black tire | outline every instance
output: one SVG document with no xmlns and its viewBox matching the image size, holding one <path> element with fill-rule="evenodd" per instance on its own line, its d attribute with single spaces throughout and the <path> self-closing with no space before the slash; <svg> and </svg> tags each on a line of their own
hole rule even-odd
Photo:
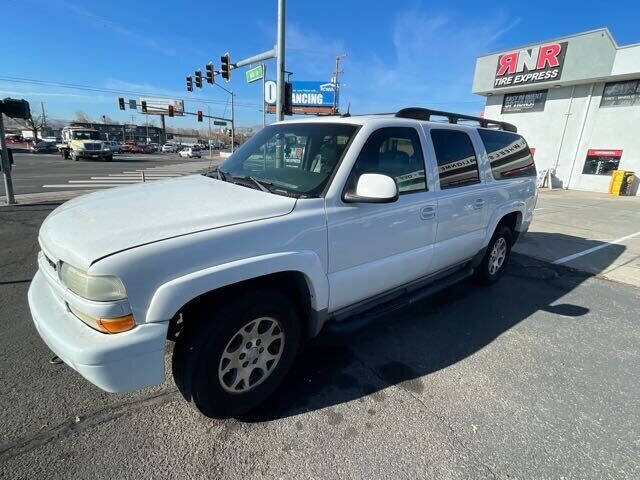
<svg viewBox="0 0 640 480">
<path fill-rule="evenodd" d="M 276 290 L 266 289 L 251 293 L 249 303 L 247 296 L 238 295 L 233 299 L 208 303 L 203 307 L 186 315 L 184 322 L 185 328 L 176 343 L 172 361 L 172 368 L 175 382 L 185 399 L 204 415 L 213 418 L 237 417 L 255 408 L 267 399 L 283 381 L 294 361 L 299 347 L 301 333 L 300 318 L 294 305 L 287 296 Z M 247 392 L 233 393 L 225 389 L 220 378 L 219 369 L 223 363 L 223 353 L 231 351 L 227 348 L 237 337 L 243 327 L 254 320 L 269 316 L 278 321 L 284 334 L 284 342 L 280 344 L 281 352 L 278 360 L 263 380 L 258 379 Z M 247 333 L 234 351 L 238 352 L 251 342 L 245 344 Z M 215 305 L 224 305 L 216 310 Z"/>
<path fill-rule="evenodd" d="M 511 229 L 503 225 L 498 227 L 487 247 L 485 254 L 480 264 L 475 270 L 474 274 L 476 279 L 480 284 L 487 285 L 493 284 L 499 280 L 504 273 L 509 260 L 513 239 L 513 235 Z M 503 259 L 498 268 L 492 258 L 492 253 L 496 245 L 500 245 L 503 241 L 505 248 Z"/>
<path fill-rule="evenodd" d="M 105 161 L 110 162 L 114 159 L 113 158 L 112 156 L 107 156 L 106 158 L 105 156 Z"/>
</svg>

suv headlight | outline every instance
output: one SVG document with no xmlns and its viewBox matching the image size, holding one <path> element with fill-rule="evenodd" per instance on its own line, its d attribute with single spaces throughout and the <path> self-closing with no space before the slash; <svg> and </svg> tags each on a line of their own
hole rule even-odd
<svg viewBox="0 0 640 480">
<path fill-rule="evenodd" d="M 114 276 L 93 276 L 79 270 L 66 263 L 62 263 L 60 269 L 60 278 L 63 284 L 74 293 L 86 299 L 96 301 L 112 301 L 121 300 L 127 298 L 126 292 L 123 284 L 121 280 Z"/>
</svg>

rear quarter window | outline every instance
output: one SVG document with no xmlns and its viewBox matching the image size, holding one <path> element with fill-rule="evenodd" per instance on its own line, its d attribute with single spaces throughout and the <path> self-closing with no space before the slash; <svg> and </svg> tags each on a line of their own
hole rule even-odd
<svg viewBox="0 0 640 480">
<path fill-rule="evenodd" d="M 506 180 L 515 178 L 530 177 L 535 177 L 537 174 L 532 154 L 526 142 L 522 136 L 513 133 L 501 131 L 478 129 L 479 134 L 487 152 L 493 176 L 495 180 Z"/>
</svg>

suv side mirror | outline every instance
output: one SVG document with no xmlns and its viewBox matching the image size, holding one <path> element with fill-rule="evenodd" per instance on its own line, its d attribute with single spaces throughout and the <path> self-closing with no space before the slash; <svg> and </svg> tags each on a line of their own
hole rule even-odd
<svg viewBox="0 0 640 480">
<path fill-rule="evenodd" d="M 347 191 L 343 197 L 343 201 L 347 203 L 388 203 L 395 202 L 398 198 L 399 194 L 395 180 L 389 176 L 375 173 L 366 173 L 359 176 L 355 191 Z"/>
</svg>

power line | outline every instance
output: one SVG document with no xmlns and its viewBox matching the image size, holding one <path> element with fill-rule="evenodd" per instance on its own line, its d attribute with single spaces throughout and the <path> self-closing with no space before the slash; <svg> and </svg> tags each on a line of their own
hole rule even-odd
<svg viewBox="0 0 640 480">
<path fill-rule="evenodd" d="M 27 84 L 53 87 L 96 92 L 150 97 L 159 96 L 173 96 L 159 93 L 152 93 L 138 92 L 129 90 L 111 89 L 94 87 L 86 85 L 63 83 L 64 82 L 45 81 L 25 78 L 4 76 L 0 76 L 0 81 L 22 84 Z M 206 99 L 199 97 L 180 98 L 186 102 L 211 104 L 226 105 L 227 101 L 223 100 L 216 100 Z M 240 102 L 235 105 L 248 108 L 253 108 L 260 107 L 258 103 Z"/>
</svg>

